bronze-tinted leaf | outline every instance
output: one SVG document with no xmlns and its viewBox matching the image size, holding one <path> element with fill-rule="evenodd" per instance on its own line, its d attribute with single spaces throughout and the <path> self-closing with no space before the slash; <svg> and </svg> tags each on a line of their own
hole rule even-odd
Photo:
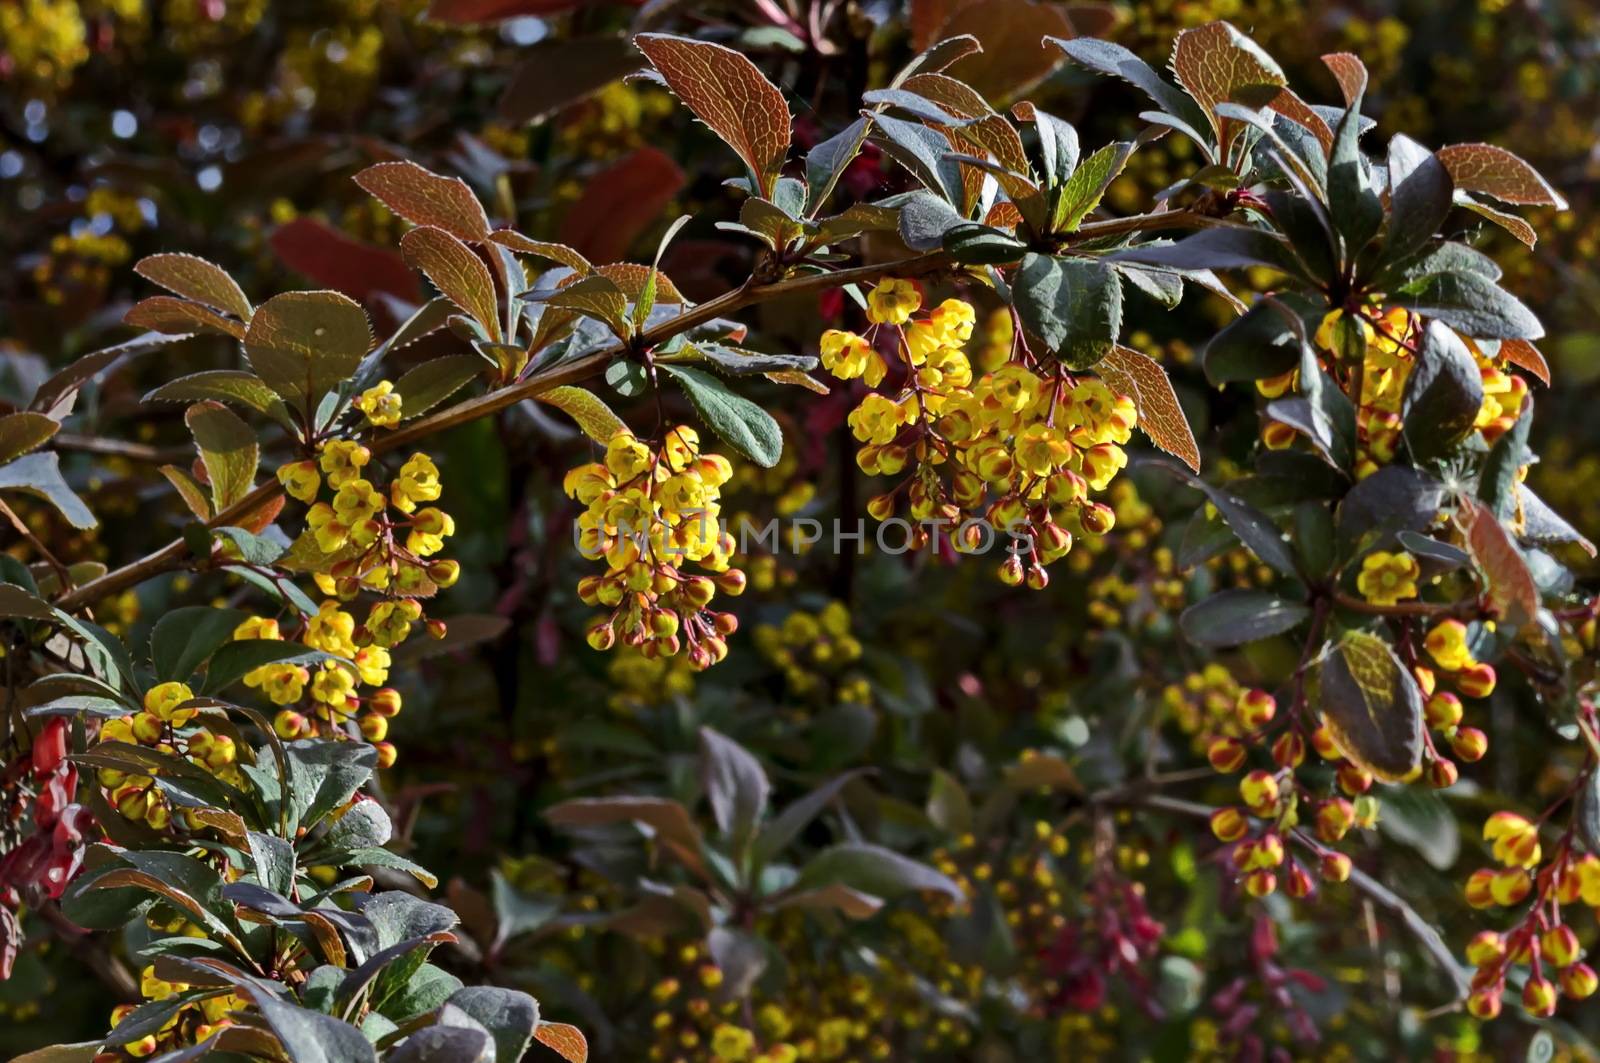
<svg viewBox="0 0 1600 1063">
<path fill-rule="evenodd" d="M 1548 363 L 1541 351 L 1529 341 L 1520 339 L 1510 339 L 1501 341 L 1501 355 L 1509 362 L 1533 374 L 1547 387 L 1551 384 L 1551 371 Z"/>
<path fill-rule="evenodd" d="M 534 240 L 514 230 L 502 229 L 493 232 L 489 237 L 491 241 L 517 252 L 529 254 L 569 267 L 581 276 L 590 273 L 593 268 L 589 260 L 575 249 L 559 243 Z"/>
<path fill-rule="evenodd" d="M 245 354 L 256 373 L 285 400 L 309 411 L 322 396 L 353 375 L 373 342 L 369 322 L 360 305 L 340 293 L 329 291 L 286 292 L 269 300 L 256 310 L 244 339 Z"/>
<path fill-rule="evenodd" d="M 1311 131 L 1317 139 L 1325 154 L 1331 153 L 1334 140 L 1333 132 L 1321 115 L 1317 112 L 1292 90 L 1284 86 L 1268 105 L 1272 109 Z"/>
<path fill-rule="evenodd" d="M 1415 680 L 1385 640 L 1364 631 L 1350 630 L 1328 649 L 1318 666 L 1315 685 L 1316 703 L 1337 747 L 1347 759 L 1384 781 L 1398 781 L 1413 775 L 1420 767 L 1422 751 L 1422 694 Z"/>
<path fill-rule="evenodd" d="M 1460 205 L 1488 220 L 1503 229 L 1525 246 L 1531 249 L 1537 245 L 1537 233 L 1527 221 L 1518 215 L 1497 209 L 1458 191 L 1457 200 Z"/>
<path fill-rule="evenodd" d="M 488 267 L 478 255 L 462 241 L 444 230 L 427 225 L 412 230 L 402 238 L 401 246 L 407 261 L 425 274 L 438 290 L 460 309 L 479 323 L 494 342 L 501 342 L 503 335 L 499 314 L 499 304 L 493 278 Z"/>
<path fill-rule="evenodd" d="M 175 379 L 147 394 L 142 401 L 193 401 L 210 400 L 239 404 L 282 420 L 285 415 L 282 400 L 262 379 L 251 373 L 241 370 L 208 370 Z"/>
<path fill-rule="evenodd" d="M 1322 61 L 1332 74 L 1337 82 L 1347 108 L 1364 95 L 1368 84 L 1368 72 L 1365 65 L 1360 58 L 1350 52 L 1325 54 L 1321 57 Z"/>
<path fill-rule="evenodd" d="M 720 45 L 663 34 L 640 34 L 634 42 L 685 105 L 739 154 L 751 171 L 759 192 L 768 197 L 787 155 L 791 136 L 791 117 L 782 94 L 745 55 Z"/>
<path fill-rule="evenodd" d="M 588 1056 L 588 1046 L 584 1034 L 576 1027 L 563 1023 L 548 1023 L 542 1022 L 535 1028 L 534 1038 L 542 1044 L 559 1054 L 570 1063 L 586 1063 Z"/>
<path fill-rule="evenodd" d="M 1549 206 L 1563 211 L 1567 206 L 1565 199 L 1530 165 L 1514 153 L 1493 145 L 1481 143 L 1468 143 L 1444 146 L 1435 154 L 1447 169 L 1456 186 L 1466 191 L 1486 194 L 1507 203 L 1532 206 Z"/>
<path fill-rule="evenodd" d="M 1172 70 L 1182 85 L 1204 110 L 1221 145 L 1226 148 L 1241 125 L 1235 120 L 1222 118 L 1215 113 L 1217 104 L 1233 101 L 1241 91 L 1286 84 L 1286 79 L 1279 65 L 1253 41 L 1227 22 L 1217 21 L 1185 31 L 1178 36 L 1171 60 Z"/>
<path fill-rule="evenodd" d="M 200 304 L 171 296 L 151 296 L 137 303 L 126 312 L 123 319 L 126 324 L 147 329 L 164 334 L 179 336 L 201 331 L 214 332 L 242 340 L 247 328 L 243 323 L 231 320 Z"/>
<path fill-rule="evenodd" d="M 1199 472 L 1201 457 L 1195 437 L 1166 373 L 1159 364 L 1140 352 L 1118 345 L 1094 368 L 1112 390 L 1127 395 L 1134 400 L 1138 413 L 1138 426 L 1158 447 L 1181 460 L 1195 472 Z"/>
<path fill-rule="evenodd" d="M 486 239 L 490 229 L 484 209 L 470 188 L 460 179 L 441 176 L 409 161 L 377 163 L 355 175 L 355 182 L 401 217 L 417 225 L 434 226 L 468 242 Z"/>
<path fill-rule="evenodd" d="M 604 276 L 592 275 L 560 287 L 542 299 L 548 307 L 574 311 L 604 322 L 620 339 L 629 336 L 627 316 L 627 298 L 614 282 Z"/>
<path fill-rule="evenodd" d="M 652 268 L 634 263 L 611 263 L 596 268 L 595 273 L 611 281 L 630 302 L 637 302 L 642 296 L 649 281 Z M 684 303 L 685 299 L 672 280 L 663 272 L 655 270 L 655 300 L 657 304 Z"/>
<path fill-rule="evenodd" d="M 1463 516 L 1469 548 L 1488 580 L 1487 603 L 1508 633 L 1514 634 L 1538 615 L 1539 591 L 1526 562 L 1506 529 L 1488 508 L 1473 500 L 1464 500 Z"/>
<path fill-rule="evenodd" d="M 235 280 L 220 267 L 197 256 L 180 253 L 162 253 L 143 258 L 134 266 L 135 272 L 174 293 L 219 311 L 231 314 L 243 321 L 248 321 L 252 312 L 251 304 Z"/>
</svg>

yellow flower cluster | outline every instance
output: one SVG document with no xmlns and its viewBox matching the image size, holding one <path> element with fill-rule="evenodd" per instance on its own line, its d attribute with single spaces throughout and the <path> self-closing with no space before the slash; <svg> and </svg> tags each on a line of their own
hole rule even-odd
<svg viewBox="0 0 1600 1063">
<path fill-rule="evenodd" d="M 199 999 L 180 1006 L 157 1031 L 118 1046 L 121 1052 L 134 1059 L 149 1058 L 158 1052 L 175 1051 L 204 1042 L 220 1029 L 233 1024 L 232 1013 L 246 1010 L 249 1002 L 230 992 Z M 141 973 L 140 990 L 146 1001 L 162 1001 L 192 989 L 188 984 L 165 981 L 157 976 L 153 966 L 146 966 Z M 124 1021 L 137 1007 L 132 1004 L 121 1004 L 112 1011 L 110 1024 L 113 1029 Z"/>
<path fill-rule="evenodd" d="M 734 615 L 708 609 L 718 590 L 737 596 L 745 587 L 744 573 L 731 566 L 736 542 L 720 525 L 720 489 L 731 477 L 731 466 L 723 456 L 701 452 L 697 431 L 680 425 L 667 432 L 660 447 L 653 448 L 624 428 L 609 439 L 603 460 L 573 468 L 564 479 L 565 492 L 586 507 L 577 522 L 580 553 L 592 560 L 605 559 L 607 573 L 581 579 L 577 590 L 585 604 L 610 608 L 610 613 L 589 628 L 587 639 L 596 650 L 608 650 L 619 640 L 649 656 L 673 656 L 686 646 L 689 662 L 702 670 L 727 656 L 726 638 L 738 627 Z M 680 565 L 692 561 L 709 574 L 687 574 Z"/>
<path fill-rule="evenodd" d="M 1074 378 L 1057 365 L 1037 372 L 1020 361 L 1007 361 L 975 380 L 964 346 L 972 337 L 976 314 L 970 304 L 950 298 L 917 319 L 922 295 L 909 280 L 884 280 L 868 295 L 868 335 L 828 330 L 819 341 L 823 365 L 841 379 L 861 378 L 871 387 L 889 381 L 894 393 L 869 392 L 849 416 L 848 424 L 859 443 L 858 466 L 869 475 L 904 476 L 896 487 L 867 503 L 875 519 L 888 520 L 905 494 L 919 546 L 930 540 L 927 525 L 947 528 L 957 550 L 983 550 L 998 535 L 1012 540 L 999 576 L 1009 584 L 1042 588 L 1049 582 L 1045 566 L 1069 553 L 1075 535 L 1102 535 L 1116 523 L 1112 507 L 1090 499 L 1090 492 L 1104 490 L 1127 462 L 1123 449 L 1136 422 L 1135 404 L 1092 377 Z"/>
<path fill-rule="evenodd" d="M 1534 896 L 1519 924 L 1506 933 L 1484 929 L 1467 944 L 1466 959 L 1476 967 L 1467 1004 L 1469 1013 L 1483 1020 L 1498 1017 L 1508 975 L 1515 965 L 1529 967 L 1520 997 L 1524 1009 L 1534 1017 L 1552 1016 L 1562 995 L 1574 1000 L 1587 999 L 1600 987 L 1600 976 L 1583 960 L 1584 952 L 1576 932 L 1563 919 L 1563 907 L 1580 903 L 1600 912 L 1600 858 L 1591 853 L 1577 854 L 1564 839 L 1547 867 L 1539 868 L 1543 856 L 1538 824 L 1509 811 L 1499 811 L 1487 820 L 1482 833 L 1498 866 L 1473 871 L 1466 885 L 1466 898 L 1474 908 L 1513 907 Z"/>
<path fill-rule="evenodd" d="M 200 718 L 194 692 L 183 682 L 163 682 L 144 693 L 141 711 L 106 719 L 99 725 L 98 742 L 139 746 L 168 756 L 181 757 L 231 785 L 241 785 L 244 781 L 236 765 L 237 745 L 232 737 L 196 723 Z M 161 832 L 173 825 L 174 810 L 154 779 L 161 769 L 152 767 L 142 771 L 100 767 L 95 777 L 110 806 L 127 819 Z M 202 827 L 187 808 L 178 810 L 184 826 L 191 830 Z"/>
<path fill-rule="evenodd" d="M 842 602 L 834 601 L 815 614 L 799 610 L 790 613 L 780 624 L 764 623 L 754 628 L 753 641 L 763 657 L 782 669 L 791 692 L 803 696 L 827 694 L 830 704 L 840 702 L 871 705 L 871 687 L 865 677 L 852 669 L 862 656 L 862 643 L 852 634 L 850 612 Z"/>
</svg>

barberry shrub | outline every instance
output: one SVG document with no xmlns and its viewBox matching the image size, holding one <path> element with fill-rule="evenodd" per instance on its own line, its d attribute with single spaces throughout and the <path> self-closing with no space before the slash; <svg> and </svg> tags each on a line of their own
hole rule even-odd
<svg viewBox="0 0 1600 1063">
<path fill-rule="evenodd" d="M 24 912 L 120 939 L 144 1003 L 120 1005 L 91 1039 L 35 1058 L 517 1059 L 536 1041 L 571 1060 L 586 1057 L 585 1037 L 520 990 L 468 984 L 434 959 L 482 905 L 463 889 L 454 909 L 422 898 L 438 881 L 401 852 L 379 775 L 404 755 L 389 736 L 403 700 L 390 675 L 454 636 L 436 596 L 472 573 L 452 553 L 451 466 L 429 446 L 448 430 L 537 403 L 571 421 L 591 445 L 566 471 L 587 645 L 643 672 L 643 698 L 746 652 L 770 658 L 792 698 L 858 706 L 873 696 L 847 610 L 827 604 L 761 626 L 747 649 L 733 603 L 773 560 L 743 555 L 723 496 L 783 468 L 797 439 L 753 393 L 846 397 L 839 434 L 872 491 L 862 508 L 918 551 L 990 571 L 1020 595 L 1108 552 L 1147 556 L 1190 653 L 1294 647 L 1274 690 L 1242 684 L 1215 662 L 1160 696 L 1205 771 L 1237 777 L 1237 800 L 1219 807 L 1170 796 L 1156 770 L 1086 786 L 1090 758 L 1029 750 L 1005 770 L 930 773 L 926 813 L 860 797 L 867 773 L 812 761 L 800 797 L 777 802 L 779 771 L 708 725 L 649 791 L 566 798 L 543 813 L 570 840 L 574 881 L 607 883 L 561 919 L 499 879 L 484 973 L 523 932 L 634 933 L 651 942 L 649 1059 L 958 1058 L 1014 1030 L 1018 1051 L 1070 1053 L 1067 1033 L 1028 1028 L 1038 1017 L 1096 1010 L 1114 978 L 1149 999 L 1163 931 L 1112 828 L 1119 815 L 1168 817 L 1202 839 L 1245 901 L 1257 979 L 1300 1041 L 1317 1032 L 1299 996 L 1316 978 L 1276 962 L 1275 903 L 1352 890 L 1390 914 L 1474 1018 L 1495 1018 L 1509 993 L 1535 1018 L 1595 992 L 1575 906 L 1600 907 L 1600 726 L 1585 687 L 1597 612 L 1554 551 L 1593 546 L 1528 488 L 1533 379 L 1549 386 L 1538 318 L 1503 288 L 1495 261 L 1460 238 L 1463 214 L 1524 232 L 1511 207 L 1565 205 L 1521 158 L 1485 143 L 1428 148 L 1398 132 L 1378 146 L 1362 113 L 1368 71 L 1353 54 L 1325 55 L 1339 103 L 1308 104 L 1259 45 L 1220 21 L 1178 36 L 1169 80 L 1122 47 L 1091 37 L 1042 39 L 1050 59 L 1124 80 L 1146 97 L 1136 137 L 1097 146 L 1026 98 L 1001 109 L 957 74 L 981 51 L 972 35 L 937 41 L 860 101 L 860 115 L 799 153 L 786 95 L 744 54 L 710 41 L 646 32 L 632 40 L 654 78 L 728 146 L 738 218 L 716 223 L 753 247 L 750 276 L 718 297 L 692 302 L 660 266 L 690 215 L 668 228 L 651 264 L 593 261 L 570 245 L 526 234 L 461 180 L 393 159 L 360 170 L 354 181 L 405 226 L 399 251 L 433 293 L 375 338 L 372 313 L 339 291 L 287 291 L 255 303 L 224 267 L 175 248 L 136 263 L 150 293 L 123 315 L 142 335 L 71 363 L 0 420 L 0 492 L 19 550 L 0 557 L 9 729 L 6 936 L 14 952 Z M 117 364 L 199 334 L 222 338 L 225 363 L 162 382 L 145 401 L 179 405 L 196 457 L 159 466 L 188 515 L 178 538 L 113 568 L 75 557 L 10 507 L 51 507 L 48 528 L 97 526 L 53 449 L 86 385 Z M 1500 666 L 1523 674 L 1573 770 L 1553 799 L 1532 790 L 1484 819 L 1485 864 L 1460 882 L 1465 902 L 1495 919 L 1469 940 L 1445 942 L 1406 901 L 1359 866 L 1386 801 L 1457 786 L 1461 767 L 1491 756 L 1485 710 Z M 1193 292 L 1208 293 L 1237 315 L 1201 342 L 1207 380 L 1231 390 L 1253 465 L 1214 477 L 1163 365 L 1127 342 Z M 851 300 L 815 333 L 816 354 L 762 351 L 736 315 L 780 298 L 835 292 Z M 1126 479 L 1136 432 L 1164 453 L 1141 462 L 1204 496 L 1175 561 Z M 1111 214 L 1103 200 L 1132 157 L 1163 138 L 1186 140 L 1194 166 L 1138 213 Z M 95 618 L 118 594 L 180 572 L 196 590 L 131 645 Z M 875 920 L 907 954 L 809 947 L 816 931 Z M 893 169 L 900 192 L 848 202 L 843 180 L 867 151 Z M 1188 595 L 1173 573 L 1225 554 L 1240 560 L 1232 585 Z M 891 844 L 917 816 L 947 838 L 915 859 Z M 1044 791 L 1070 810 L 1010 832 L 1013 810 Z M 1255 1019 L 1231 984 L 1212 997 L 1235 1037 Z M 1068 860 L 1079 823 L 1090 823 L 1084 863 Z M 640 400 L 631 426 L 611 405 Z"/>
</svg>

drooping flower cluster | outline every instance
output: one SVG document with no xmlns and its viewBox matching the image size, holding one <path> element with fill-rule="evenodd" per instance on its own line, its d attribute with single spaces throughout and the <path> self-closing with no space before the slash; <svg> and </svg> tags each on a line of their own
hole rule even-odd
<svg viewBox="0 0 1600 1063">
<path fill-rule="evenodd" d="M 99 726 L 98 743 L 137 746 L 163 756 L 184 759 L 232 786 L 244 782 L 236 764 L 237 745 L 232 737 L 206 725 L 195 702 L 196 695 L 186 683 L 171 681 L 154 685 L 143 695 L 141 711 L 105 719 Z M 175 809 L 154 778 L 168 769 L 153 762 L 136 769 L 131 762 L 126 769 L 103 766 L 97 769 L 96 779 L 110 807 L 126 819 L 160 832 L 172 826 L 176 810 L 185 829 L 196 830 L 204 826 L 189 809 Z"/>
<path fill-rule="evenodd" d="M 904 496 L 914 527 L 912 541 L 921 546 L 942 530 L 959 551 L 985 550 L 999 537 L 1010 541 L 999 576 L 1010 585 L 1047 586 L 1046 566 L 1069 553 L 1075 536 L 1104 534 L 1116 523 L 1113 508 L 1089 496 L 1104 489 L 1126 464 L 1125 445 L 1137 420 L 1133 402 L 1092 377 L 1070 375 L 1059 365 L 1012 358 L 976 379 L 964 347 L 972 337 L 976 311 L 966 302 L 949 298 L 913 321 L 922 304 L 921 294 L 910 281 L 889 279 L 868 295 L 869 332 L 865 336 L 838 330 L 824 332 L 820 345 L 823 365 L 842 380 L 860 378 L 873 389 L 887 382 L 893 393 L 870 391 L 848 417 L 849 428 L 862 445 L 856 460 L 864 473 L 901 478 L 892 489 L 868 501 L 868 511 L 879 521 L 892 517 Z"/>
<path fill-rule="evenodd" d="M 721 661 L 727 652 L 726 638 L 738 627 L 735 616 L 708 608 L 718 590 L 737 596 L 745 586 L 744 573 L 731 565 L 736 543 L 720 522 L 720 489 L 731 477 L 731 466 L 723 456 L 701 452 L 698 432 L 680 425 L 667 432 L 659 448 L 653 448 L 624 428 L 609 440 L 603 460 L 571 469 L 564 481 L 565 492 L 587 508 L 577 521 L 580 552 L 588 559 L 606 561 L 606 574 L 582 578 L 577 589 L 585 604 L 610 608 L 610 614 L 589 627 L 588 641 L 596 650 L 610 649 L 619 639 L 648 656 L 672 656 L 687 646 L 688 660 L 699 670 Z M 691 561 L 710 574 L 688 573 L 680 566 Z"/>
<path fill-rule="evenodd" d="M 102 1053 L 106 1059 L 146 1058 L 161 1052 L 172 1052 L 203 1043 L 219 1030 L 233 1024 L 232 1014 L 247 1010 L 247 1002 L 236 994 L 229 992 L 200 998 L 180 1005 L 159 1028 L 118 1046 L 121 1052 Z M 193 988 L 189 984 L 166 981 L 157 975 L 153 966 L 146 966 L 140 974 L 140 991 L 146 1002 L 166 1001 Z M 110 1021 L 113 1030 L 137 1009 L 135 1004 L 121 1004 L 112 1011 Z"/>
</svg>

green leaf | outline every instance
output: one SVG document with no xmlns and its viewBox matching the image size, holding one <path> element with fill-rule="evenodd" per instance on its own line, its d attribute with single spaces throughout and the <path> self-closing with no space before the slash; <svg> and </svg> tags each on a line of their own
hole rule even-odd
<svg viewBox="0 0 1600 1063">
<path fill-rule="evenodd" d="M 207 401 L 192 405 L 185 414 L 185 420 L 194 439 L 211 488 L 213 511 L 220 512 L 248 494 L 253 487 L 259 460 L 259 446 L 254 432 L 235 414 L 219 403 Z"/>
<path fill-rule="evenodd" d="M 1345 757 L 1383 781 L 1395 782 L 1407 778 L 1420 767 L 1422 752 L 1422 694 L 1416 682 L 1386 641 L 1365 631 L 1349 630 L 1330 648 L 1319 662 L 1315 675 L 1313 704 L 1318 708 L 1336 744 Z"/>
<path fill-rule="evenodd" d="M 1120 174 L 1135 147 L 1134 143 L 1130 141 L 1109 143 L 1084 160 L 1064 183 L 1059 192 L 1050 226 L 1052 232 L 1071 232 L 1076 230 L 1084 219 L 1099 203 L 1109 185 Z"/>
<path fill-rule="evenodd" d="M 928 190 L 936 194 L 947 203 L 960 204 L 963 199 L 963 188 L 959 163 L 947 157 L 951 151 L 950 141 L 940 133 L 921 124 L 888 117 L 882 114 L 870 113 L 870 119 L 882 136 L 876 139 L 883 150 L 908 170 Z"/>
<path fill-rule="evenodd" d="M 60 426 L 55 420 L 41 413 L 29 412 L 17 412 L 0 417 L 0 466 L 41 446 L 57 433 Z"/>
<path fill-rule="evenodd" d="M 261 991 L 251 994 L 263 1020 L 282 1045 L 289 1058 L 298 1063 L 377 1063 L 376 1051 L 360 1030 L 346 1022 L 288 1003 Z"/>
<path fill-rule="evenodd" d="M 1279 376 L 1294 369 L 1301 359 L 1299 336 L 1284 313 L 1270 302 L 1262 300 L 1217 332 L 1206 346 L 1202 358 L 1207 380 L 1216 385 L 1233 382 L 1247 382 Z M 1298 297 L 1286 296 L 1284 300 L 1296 312 L 1312 310 L 1309 306 L 1303 307 Z"/>
<path fill-rule="evenodd" d="M 242 610 L 197 606 L 179 608 L 166 613 L 157 622 L 151 634 L 151 658 L 158 681 L 187 681 L 213 653 L 232 640 L 233 632 L 250 614 Z"/>
<path fill-rule="evenodd" d="M 554 406 L 570 416 L 590 439 L 603 445 L 607 443 L 619 432 L 626 431 L 626 425 L 602 399 L 585 389 L 574 386 L 561 386 L 535 395 L 538 400 Z"/>
<path fill-rule="evenodd" d="M 1449 327 L 1438 321 L 1430 321 L 1418 342 L 1413 368 L 1407 380 L 1403 401 L 1403 433 L 1414 458 L 1422 462 L 1443 457 L 1471 432 L 1484 398 L 1482 376 L 1475 361 L 1463 342 Z"/>
<path fill-rule="evenodd" d="M 795 890 L 809 890 L 837 883 L 877 897 L 893 898 L 912 891 L 929 891 L 940 892 L 959 902 L 965 898 L 960 886 L 948 877 L 929 866 L 877 845 L 866 843 L 843 843 L 824 850 L 805 865 L 795 883 Z"/>
<path fill-rule="evenodd" d="M 1066 38 L 1046 37 L 1044 42 L 1060 49 L 1074 62 L 1093 71 L 1124 80 L 1144 92 L 1167 114 L 1179 120 L 1187 128 L 1186 133 L 1198 143 L 1205 144 L 1205 139 L 1199 131 L 1207 125 L 1207 117 L 1191 98 L 1168 82 L 1134 53 L 1121 45 L 1093 37 Z"/>
<path fill-rule="evenodd" d="M 58 455 L 53 450 L 25 455 L 0 467 L 0 491 L 19 491 L 39 498 L 49 503 L 74 527 L 80 529 L 92 529 L 98 525 L 94 515 L 65 481 L 60 472 Z"/>
<path fill-rule="evenodd" d="M 402 419 L 407 420 L 419 416 L 454 394 L 478 376 L 486 366 L 484 360 L 476 355 L 458 354 L 439 357 L 422 363 L 405 372 L 395 384 L 395 391 L 401 400 Z"/>
<path fill-rule="evenodd" d="M 332 740 L 299 740 L 286 745 L 285 750 L 292 769 L 294 798 L 290 824 L 307 828 L 313 827 L 337 807 L 345 803 L 371 776 L 376 767 L 377 751 L 370 745 Z"/>
<path fill-rule="evenodd" d="M 288 411 L 280 397 L 258 375 L 242 370 L 209 370 L 181 377 L 148 393 L 142 401 L 195 401 L 212 400 L 241 405 L 272 417 L 283 423 L 289 423 Z"/>
<path fill-rule="evenodd" d="M 759 761 L 741 745 L 708 727 L 701 727 L 699 732 L 702 768 L 702 783 L 719 829 L 733 845 L 735 852 L 741 852 L 766 812 L 771 786 Z"/>
<path fill-rule="evenodd" d="M 1266 266 L 1296 277 L 1308 279 L 1306 270 L 1287 243 L 1274 233 L 1238 225 L 1225 225 L 1205 229 L 1175 243 L 1143 245 L 1115 252 L 1108 257 L 1112 260 L 1190 270 L 1247 268 L 1253 266 Z"/>
<path fill-rule="evenodd" d="M 1267 592 L 1244 589 L 1225 589 L 1203 599 L 1185 610 L 1180 617 L 1180 627 L 1187 639 L 1195 645 L 1216 648 L 1235 646 L 1285 633 L 1293 629 L 1310 616 L 1310 610 L 1303 603 L 1289 600 Z"/>
<path fill-rule="evenodd" d="M 266 301 L 255 313 L 242 343 L 252 368 L 284 400 L 308 416 L 322 397 L 355 375 L 373 342 L 370 324 L 360 305 L 338 292 L 328 291 L 285 292 Z"/>
<path fill-rule="evenodd" d="M 473 986 L 460 989 L 449 998 L 449 1003 L 461 1009 L 489 1031 L 494 1040 L 496 1061 L 512 1061 L 521 1059 L 529 1045 L 539 1021 L 539 1004 L 533 997 L 519 991 L 489 986 Z"/>
<path fill-rule="evenodd" d="M 699 417 L 735 451 L 766 468 L 775 467 L 782 453 L 782 433 L 775 419 L 761 407 L 733 392 L 717 377 L 696 369 L 665 364 L 660 367 L 678 381 Z"/>
<path fill-rule="evenodd" d="M 1481 339 L 1539 339 L 1545 332 L 1537 318 L 1525 305 L 1491 281 L 1477 273 L 1455 271 L 1428 275 L 1409 283 L 1391 297 L 1391 304 L 1405 307 L 1449 325 L 1465 336 Z"/>
<path fill-rule="evenodd" d="M 628 299 L 614 281 L 604 276 L 592 275 L 554 290 L 526 293 L 521 297 L 526 300 L 542 302 L 549 306 L 574 311 L 602 322 L 620 339 L 627 339 L 631 332 L 627 316 Z"/>
<path fill-rule="evenodd" d="M 1094 259 L 1056 257 L 1031 253 L 1025 257 L 1012 283 L 1013 301 L 1024 326 L 1043 341 L 1054 356 L 1070 369 L 1081 370 L 1091 368 L 1114 348 L 1121 328 L 1122 306 L 1121 285 L 1113 269 L 1105 263 Z"/>
<path fill-rule="evenodd" d="M 1027 245 L 1004 231 L 980 223 L 960 222 L 941 233 L 941 244 L 958 263 L 973 265 L 1002 264 L 1018 261 L 1027 251 Z"/>
<path fill-rule="evenodd" d="M 811 356 L 761 352 L 707 341 L 685 343 L 683 349 L 685 353 L 710 363 L 713 368 L 727 375 L 738 376 L 795 371 L 803 372 L 816 368 L 818 360 Z"/>
<path fill-rule="evenodd" d="M 1425 247 L 1444 222 L 1451 208 L 1454 189 L 1449 173 L 1437 157 L 1410 138 L 1398 133 L 1390 141 L 1388 152 L 1388 169 L 1390 192 L 1390 211 L 1383 253 L 1384 262 L 1399 261 Z"/>
<path fill-rule="evenodd" d="M 1283 575 L 1294 576 L 1298 574 L 1297 562 L 1280 529 L 1264 513 L 1224 488 L 1214 486 L 1169 464 L 1162 462 L 1157 464 L 1204 493 L 1242 543 L 1260 559 Z"/>
<path fill-rule="evenodd" d="M 1329 161 L 1328 187 L 1329 207 L 1334 225 L 1344 240 L 1346 262 L 1354 261 L 1359 253 L 1378 231 L 1383 222 L 1383 208 L 1372 181 L 1371 166 L 1360 151 L 1359 140 L 1361 130 L 1360 97 L 1353 101 L 1338 125 Z"/>
</svg>

